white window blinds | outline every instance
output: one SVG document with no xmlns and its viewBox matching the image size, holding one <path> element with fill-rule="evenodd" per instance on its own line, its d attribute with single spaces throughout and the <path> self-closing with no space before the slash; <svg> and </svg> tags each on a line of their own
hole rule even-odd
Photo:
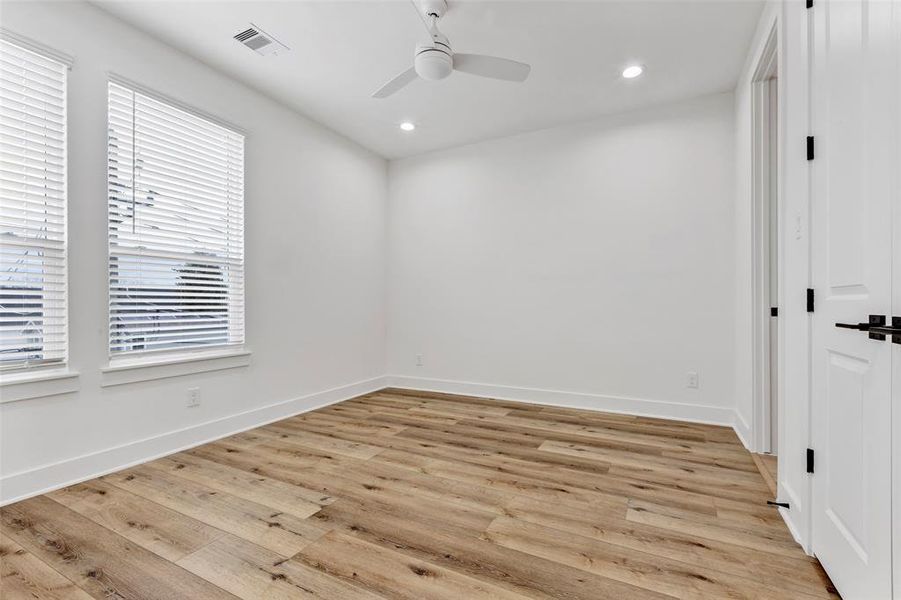
<svg viewBox="0 0 901 600">
<path fill-rule="evenodd" d="M 115 82 L 109 82 L 108 190 L 109 196 L 109 329 L 111 354 L 197 348 L 244 343 L 243 198 L 244 138 L 241 134 L 199 116 Z"/>
<path fill-rule="evenodd" d="M 65 362 L 67 353 L 66 194 L 66 91 L 67 65 L 0 38 L 0 369 L 19 368 Z"/>
</svg>

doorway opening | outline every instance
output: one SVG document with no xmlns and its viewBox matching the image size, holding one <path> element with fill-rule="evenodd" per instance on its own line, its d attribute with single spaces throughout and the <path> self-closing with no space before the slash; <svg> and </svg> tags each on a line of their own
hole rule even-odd
<svg viewBox="0 0 901 600">
<path fill-rule="evenodd" d="M 774 26 L 758 62 L 752 82 L 753 224 L 753 302 L 754 377 L 753 448 L 760 455 L 761 471 L 775 495 L 777 486 L 777 467 L 779 420 L 779 336 L 780 254 L 779 239 L 780 219 L 779 176 L 778 49 L 776 28 Z"/>
</svg>

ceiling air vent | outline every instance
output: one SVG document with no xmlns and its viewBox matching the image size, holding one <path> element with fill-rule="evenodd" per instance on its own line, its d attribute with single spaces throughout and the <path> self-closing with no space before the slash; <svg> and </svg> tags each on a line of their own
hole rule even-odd
<svg viewBox="0 0 901 600">
<path fill-rule="evenodd" d="M 277 54 L 282 51 L 289 50 L 286 46 L 256 26 L 251 24 L 252 26 L 235 35 L 234 39 L 261 55 L 265 55 Z"/>
</svg>

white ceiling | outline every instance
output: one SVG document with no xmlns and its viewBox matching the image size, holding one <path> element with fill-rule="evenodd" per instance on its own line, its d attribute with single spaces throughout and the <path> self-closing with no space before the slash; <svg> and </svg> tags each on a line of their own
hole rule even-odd
<svg viewBox="0 0 901 600">
<path fill-rule="evenodd" d="M 394 158 L 731 89 L 735 85 L 763 4 L 761 0 L 657 1 L 453 0 L 440 26 L 456 51 L 497 55 L 532 64 L 530 79 L 521 84 L 489 80 L 457 72 L 440 82 L 417 81 L 388 99 L 374 100 L 369 95 L 387 80 L 412 64 L 413 46 L 425 37 L 424 28 L 409 0 L 325 1 L 193 1 L 97 0 L 101 8 L 322 123 L 386 157 Z M 262 57 L 231 39 L 252 22 L 287 45 L 291 51 L 277 56 Z M 630 82 L 619 77 L 623 67 L 631 62 L 647 65 L 646 75 Z M 413 133 L 402 132 L 397 125 L 406 119 L 417 123 Z"/>
</svg>

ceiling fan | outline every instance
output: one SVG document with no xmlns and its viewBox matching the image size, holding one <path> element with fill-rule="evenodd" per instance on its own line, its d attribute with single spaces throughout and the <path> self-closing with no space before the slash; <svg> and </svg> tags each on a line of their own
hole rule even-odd
<svg viewBox="0 0 901 600">
<path fill-rule="evenodd" d="M 417 10 L 431 37 L 431 41 L 426 44 L 418 44 L 415 50 L 413 66 L 393 78 L 372 94 L 373 98 L 384 98 L 390 96 L 418 78 L 432 81 L 446 78 L 455 70 L 490 78 L 516 82 L 526 81 L 531 69 L 530 65 L 512 60 L 477 54 L 454 53 L 447 38 L 438 29 L 438 21 L 447 11 L 447 0 L 420 0 Z"/>
</svg>

